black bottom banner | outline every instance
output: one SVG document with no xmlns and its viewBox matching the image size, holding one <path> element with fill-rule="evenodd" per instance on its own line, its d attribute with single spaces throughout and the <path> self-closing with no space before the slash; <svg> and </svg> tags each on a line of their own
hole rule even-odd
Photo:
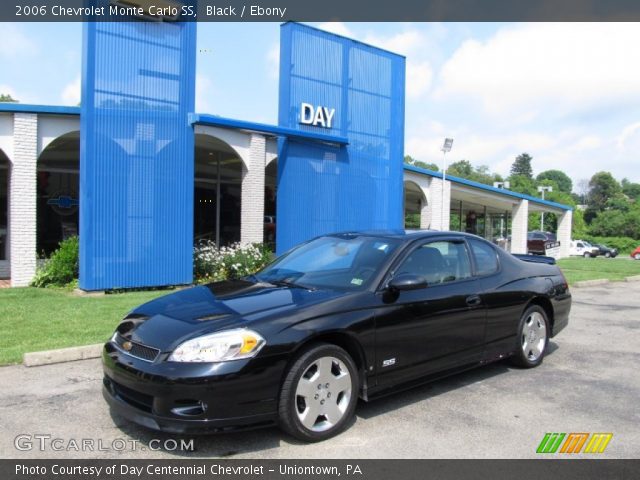
<svg viewBox="0 0 640 480">
<path fill-rule="evenodd" d="M 577 458 L 564 460 L 552 459 L 528 460 L 290 460 L 105 460 L 0 460 L 0 479 L 5 480 L 32 479 L 106 480 L 219 479 L 249 479 L 272 480 L 313 478 L 320 480 L 340 477 L 366 480 L 411 479 L 461 480 L 466 479 L 491 480 L 534 480 L 560 478 L 564 480 L 637 479 L 640 475 L 640 460 L 598 460 Z"/>
</svg>

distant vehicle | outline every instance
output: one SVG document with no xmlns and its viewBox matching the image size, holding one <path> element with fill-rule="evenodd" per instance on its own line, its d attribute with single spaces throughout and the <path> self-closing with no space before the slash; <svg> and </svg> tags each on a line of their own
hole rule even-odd
<svg viewBox="0 0 640 480">
<path fill-rule="evenodd" d="M 586 258 L 597 257 L 600 253 L 599 249 L 596 247 L 583 240 L 574 240 L 576 241 L 571 241 L 570 246 L 569 254 L 572 256 L 582 256 Z"/>
<path fill-rule="evenodd" d="M 639 246 L 631 253 L 631 257 L 637 260 L 640 260 L 640 246 Z"/>
<path fill-rule="evenodd" d="M 560 244 L 557 240 L 555 235 L 549 232 L 535 231 L 527 233 L 527 252 L 531 254 L 553 256 L 557 256 Z"/>
<path fill-rule="evenodd" d="M 605 245 L 601 244 L 593 244 L 593 246 L 597 248 L 599 250 L 599 254 L 602 255 L 606 258 L 615 258 L 618 254 L 618 250 L 614 248 L 611 248 Z"/>
</svg>

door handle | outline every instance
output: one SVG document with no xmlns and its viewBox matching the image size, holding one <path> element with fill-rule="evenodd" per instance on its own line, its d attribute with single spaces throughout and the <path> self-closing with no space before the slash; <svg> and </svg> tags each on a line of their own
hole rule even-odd
<svg viewBox="0 0 640 480">
<path fill-rule="evenodd" d="M 466 298 L 466 301 L 467 305 L 471 306 L 475 306 L 480 304 L 481 302 L 482 301 L 480 296 L 478 295 L 471 295 Z"/>
</svg>

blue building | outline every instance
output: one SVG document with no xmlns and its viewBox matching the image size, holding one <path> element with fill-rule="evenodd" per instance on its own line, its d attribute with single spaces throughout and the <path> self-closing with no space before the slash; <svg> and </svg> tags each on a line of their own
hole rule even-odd
<svg viewBox="0 0 640 480">
<path fill-rule="evenodd" d="M 570 239 L 571 211 L 569 207 L 456 178 L 403 165 L 405 60 L 402 56 L 301 24 L 285 23 L 281 28 L 279 111 L 278 125 L 267 125 L 194 112 L 196 23 L 142 22 L 85 23 L 83 45 L 82 108 L 0 104 L 0 278 L 9 277 L 13 286 L 27 285 L 36 273 L 38 253 L 50 253 L 61 239 L 78 233 L 80 240 L 80 288 L 91 290 L 192 283 L 192 249 L 195 241 L 208 238 L 220 244 L 274 241 L 279 253 L 315 235 L 343 230 L 403 228 L 406 213 L 417 213 L 421 228 L 466 229 L 498 241 L 511 235 L 510 250 L 525 252 L 529 210 L 556 213 L 564 256 Z"/>
</svg>

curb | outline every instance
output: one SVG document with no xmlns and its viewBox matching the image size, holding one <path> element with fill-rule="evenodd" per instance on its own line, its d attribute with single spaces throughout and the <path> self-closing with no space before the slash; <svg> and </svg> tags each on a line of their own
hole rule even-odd
<svg viewBox="0 0 640 480">
<path fill-rule="evenodd" d="M 593 280 L 587 280 L 575 282 L 572 286 L 573 287 L 587 287 L 594 286 L 605 285 L 610 283 L 610 280 L 606 279 L 595 279 Z"/>
<path fill-rule="evenodd" d="M 625 277 L 625 281 L 628 282 L 633 282 L 640 281 L 640 275 L 634 275 L 636 276 Z"/>
<path fill-rule="evenodd" d="M 100 357 L 102 352 L 103 344 L 95 344 L 84 346 L 67 348 L 45 351 L 33 352 L 25 353 L 23 357 L 23 364 L 27 367 L 39 366 L 59 363 Z"/>
</svg>

